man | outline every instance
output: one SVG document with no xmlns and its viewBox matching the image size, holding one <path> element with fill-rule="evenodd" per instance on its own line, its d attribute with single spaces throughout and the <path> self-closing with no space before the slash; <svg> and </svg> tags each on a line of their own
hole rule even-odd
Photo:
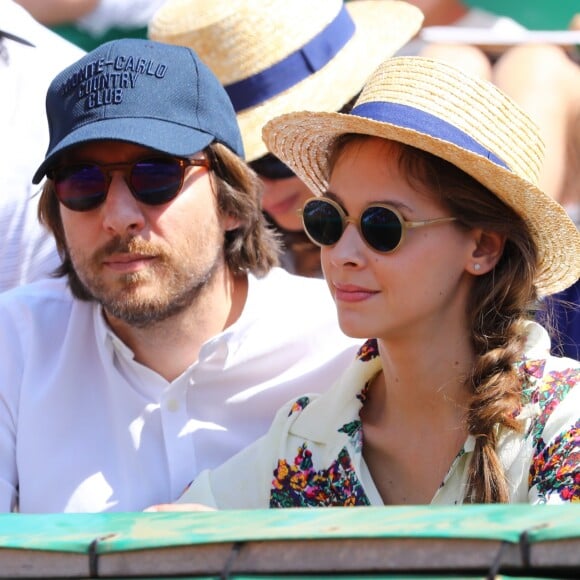
<svg viewBox="0 0 580 580">
<path fill-rule="evenodd" d="M 54 240 L 39 223 L 37 217 L 38 196 L 31 182 L 31 175 L 42 159 L 48 143 L 48 129 L 44 108 L 44 99 L 48 86 L 55 74 L 82 56 L 85 52 L 66 41 L 34 20 L 22 7 L 10 0 L 0 1 L 0 85 L 2 89 L 0 97 L 0 129 L 4 138 L 0 150 L 2 161 L 0 168 L 0 291 L 48 276 L 59 262 Z"/>
<path fill-rule="evenodd" d="M 131 511 L 174 500 L 201 469 L 219 464 L 265 432 L 278 406 L 297 394 L 331 384 L 355 354 L 357 343 L 340 333 L 326 284 L 319 280 L 295 277 L 276 267 L 278 243 L 262 219 L 259 180 L 242 160 L 243 148 L 234 110 L 220 83 L 191 49 L 127 38 L 102 45 L 60 73 L 51 84 L 46 99 L 51 139 L 45 159 L 34 176 L 34 183 L 48 175 L 39 203 L 40 217 L 54 235 L 62 260 L 58 278 L 15 289 L 0 296 L 0 348 L 3 355 L 0 383 L 0 511 L 33 512 Z"/>
</svg>

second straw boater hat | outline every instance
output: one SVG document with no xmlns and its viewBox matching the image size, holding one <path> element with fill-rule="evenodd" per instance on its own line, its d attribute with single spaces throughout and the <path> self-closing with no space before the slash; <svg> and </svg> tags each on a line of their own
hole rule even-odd
<svg viewBox="0 0 580 580">
<path fill-rule="evenodd" d="M 470 77 L 449 65 L 419 57 L 388 58 L 372 75 L 350 113 L 299 112 L 282 115 L 266 124 L 263 133 L 267 147 L 287 165 L 319 196 L 327 190 L 329 177 L 328 155 L 336 138 L 343 134 L 351 133 L 375 136 L 404 143 L 431 153 L 455 165 L 484 185 L 525 220 L 538 246 L 540 263 L 536 285 L 541 296 L 554 293 L 575 283 L 580 275 L 580 233 L 561 205 L 537 187 L 544 148 L 537 128 L 516 104 L 490 83 Z"/>
<path fill-rule="evenodd" d="M 261 136 L 262 125 L 275 116 L 295 110 L 338 111 L 359 92 L 371 72 L 387 57 L 392 55 L 416 34 L 423 20 L 422 13 L 415 7 L 405 2 L 393 0 L 359 0 L 346 3 L 336 0 L 168 0 L 153 17 L 149 25 L 148 34 L 151 39 L 191 47 L 216 75 L 230 96 L 240 124 L 247 160 L 252 161 L 268 153 Z"/>
</svg>

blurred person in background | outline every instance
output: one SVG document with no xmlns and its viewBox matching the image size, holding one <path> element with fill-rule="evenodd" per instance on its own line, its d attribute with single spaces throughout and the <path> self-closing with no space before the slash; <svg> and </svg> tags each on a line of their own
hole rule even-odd
<svg viewBox="0 0 580 580">
<path fill-rule="evenodd" d="M 53 237 L 38 221 L 37 213 L 39 187 L 32 185 L 32 174 L 43 158 L 48 145 L 49 134 L 45 111 L 45 97 L 48 86 L 57 72 L 83 55 L 83 51 L 39 23 L 19 5 L 11 0 L 3 0 L 0 4 L 0 75 L 2 90 L 0 97 L 0 127 L 3 137 L 1 149 L 2 159 L 0 172 L 0 291 L 48 276 L 60 263 Z"/>
<path fill-rule="evenodd" d="M 90 50 L 105 42 L 118 38 L 145 38 L 147 33 L 147 25 L 153 13 L 163 4 L 164 0 L 16 0 L 24 7 L 40 22 L 85 50 Z"/>
<path fill-rule="evenodd" d="M 305 276 L 321 276 L 320 251 L 303 232 L 299 212 L 304 201 L 313 193 L 294 173 L 267 150 L 261 136 L 262 126 L 275 115 L 308 107 L 323 111 L 347 111 L 368 76 L 383 59 L 393 54 L 419 31 L 422 20 L 421 12 L 409 3 L 392 0 L 367 0 L 344 4 L 341 0 L 314 2 L 307 0 L 250 0 L 240 3 L 223 0 L 168 0 L 155 14 L 149 23 L 149 37 L 158 41 L 192 47 L 216 75 L 227 91 L 236 110 L 248 162 L 261 177 L 264 185 L 263 207 L 268 220 L 281 235 L 284 251 L 281 262 L 287 270 Z"/>
</svg>

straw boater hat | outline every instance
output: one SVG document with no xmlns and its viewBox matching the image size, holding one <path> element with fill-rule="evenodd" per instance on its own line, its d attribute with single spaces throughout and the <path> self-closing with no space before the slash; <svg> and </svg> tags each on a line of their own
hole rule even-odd
<svg viewBox="0 0 580 580">
<path fill-rule="evenodd" d="M 261 130 L 265 122 L 278 115 L 294 110 L 338 111 L 359 92 L 369 75 L 384 59 L 393 54 L 417 33 L 423 19 L 422 13 L 415 7 L 405 2 L 392 0 L 359 0 L 344 4 L 341 0 L 169 0 L 157 12 L 149 23 L 148 34 L 151 39 L 191 47 L 214 73 L 225 87 L 234 105 L 242 133 L 247 160 L 252 161 L 268 153 L 261 137 Z"/>
<path fill-rule="evenodd" d="M 498 90 L 493 84 L 473 78 L 446 64 L 419 57 L 399 57 L 385 60 L 372 75 L 350 114 L 314 112 L 299 112 L 283 115 L 266 124 L 263 135 L 268 148 L 286 164 L 318 195 L 326 191 L 329 178 L 328 154 L 335 139 L 342 134 L 351 133 L 375 136 L 404 143 L 426 151 L 452 163 L 484 185 L 524 219 L 538 246 L 540 263 L 536 284 L 540 295 L 547 295 L 564 289 L 576 282 L 580 274 L 580 233 L 561 205 L 539 189 L 537 185 L 544 147 L 537 128 L 515 103 Z"/>
</svg>

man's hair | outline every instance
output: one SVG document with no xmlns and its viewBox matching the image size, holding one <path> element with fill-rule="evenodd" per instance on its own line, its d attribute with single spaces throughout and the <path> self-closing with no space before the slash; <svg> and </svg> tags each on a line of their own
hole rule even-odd
<svg viewBox="0 0 580 580">
<path fill-rule="evenodd" d="M 267 222 L 262 212 L 262 199 L 263 185 L 257 174 L 241 159 L 224 145 L 216 142 L 205 149 L 216 181 L 218 206 L 222 214 L 232 216 L 238 219 L 240 223 L 239 227 L 227 233 L 224 247 L 226 264 L 234 273 L 251 272 L 257 276 L 262 276 L 279 263 L 280 243 L 277 235 Z"/>
<path fill-rule="evenodd" d="M 203 151 L 210 161 L 213 183 L 216 190 L 219 211 L 224 215 L 229 215 L 239 220 L 239 225 L 235 230 L 225 232 L 224 254 L 227 267 L 235 274 L 250 272 L 259 277 L 268 273 L 270 269 L 278 264 L 280 245 L 277 234 L 268 226 L 261 209 L 262 183 L 254 172 L 243 160 L 222 144 L 214 142 Z M 68 249 L 60 212 L 60 205 L 56 196 L 53 181 L 48 177 L 41 192 L 38 207 L 38 218 L 53 234 L 62 263 L 54 272 L 55 277 L 67 276 L 72 293 L 77 298 L 83 300 L 92 300 L 92 296 L 88 293 L 74 269 Z"/>
</svg>

